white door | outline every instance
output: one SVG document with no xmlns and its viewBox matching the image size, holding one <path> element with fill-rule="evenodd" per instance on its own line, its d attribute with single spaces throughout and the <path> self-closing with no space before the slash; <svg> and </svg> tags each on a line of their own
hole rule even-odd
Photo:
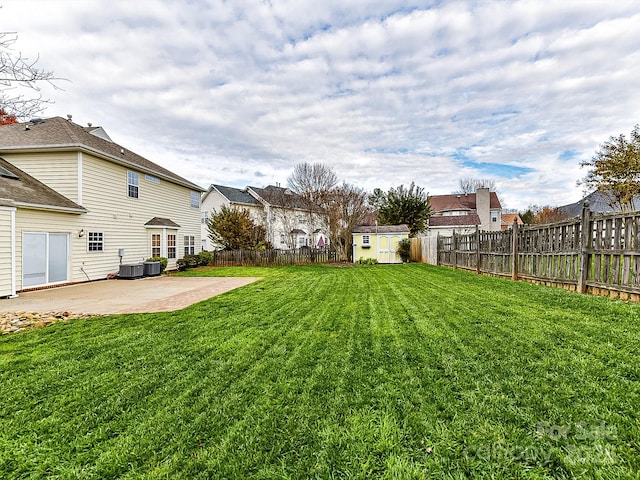
<svg viewBox="0 0 640 480">
<path fill-rule="evenodd" d="M 68 277 L 68 234 L 56 233 L 25 233 L 23 236 L 23 288 L 67 281 Z"/>
</svg>

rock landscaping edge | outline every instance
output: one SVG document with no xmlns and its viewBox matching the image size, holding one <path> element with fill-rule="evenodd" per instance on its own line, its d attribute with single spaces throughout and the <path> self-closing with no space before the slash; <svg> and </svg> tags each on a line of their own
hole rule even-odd
<svg viewBox="0 0 640 480">
<path fill-rule="evenodd" d="M 95 317 L 101 315 L 76 313 L 66 311 L 62 312 L 49 312 L 43 313 L 19 311 L 20 312 L 0 312 L 0 330 L 3 335 L 20 332 L 29 329 L 45 327 L 52 324 L 73 319 L 83 319 Z"/>
</svg>

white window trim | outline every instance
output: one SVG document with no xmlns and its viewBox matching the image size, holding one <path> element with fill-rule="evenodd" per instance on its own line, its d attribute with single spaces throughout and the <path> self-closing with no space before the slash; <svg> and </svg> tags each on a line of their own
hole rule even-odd
<svg viewBox="0 0 640 480">
<path fill-rule="evenodd" d="M 105 249 L 104 243 L 104 236 L 105 236 L 103 231 L 88 231 L 86 235 L 87 241 L 86 248 L 88 253 L 104 253 Z M 94 243 L 102 245 L 100 250 L 91 250 L 90 247 L 90 243 Z M 100 241 L 92 241 L 90 240 L 91 236 L 91 234 L 98 234 L 102 237 Z"/>
<path fill-rule="evenodd" d="M 196 208 L 200 209 L 201 205 L 201 197 L 199 193 L 195 191 L 191 191 L 190 194 L 190 204 L 192 208 Z M 194 204 L 194 199 L 196 199 L 197 197 L 197 205 Z"/>
<path fill-rule="evenodd" d="M 371 236 L 368 234 L 363 234 L 362 237 L 362 246 L 370 246 L 371 244 Z"/>
<path fill-rule="evenodd" d="M 138 199 L 140 196 L 140 177 L 139 173 L 136 172 L 131 170 L 127 170 L 127 198 L 131 198 Z M 129 187 L 133 186 L 137 188 L 137 196 L 131 196 L 130 194 Z M 130 183 L 130 174 L 135 175 L 136 180 L 137 184 Z"/>
</svg>

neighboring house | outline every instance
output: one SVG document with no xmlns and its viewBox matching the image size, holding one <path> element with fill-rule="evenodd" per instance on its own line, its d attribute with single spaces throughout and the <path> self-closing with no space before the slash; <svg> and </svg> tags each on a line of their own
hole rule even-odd
<svg viewBox="0 0 640 480">
<path fill-rule="evenodd" d="M 353 229 L 353 261 L 356 262 L 361 259 L 374 259 L 381 263 L 403 263 L 400 257 L 397 253 L 398 245 L 401 240 L 409 238 L 410 231 L 408 225 L 403 225 L 365 226 L 358 226 Z"/>
<path fill-rule="evenodd" d="M 0 296 L 11 296 L 24 289 L 107 278 L 108 274 L 118 272 L 120 263 L 138 263 L 152 256 L 168 257 L 168 269 L 176 268 L 176 259 L 193 252 L 200 243 L 200 196 L 203 188 L 113 142 L 101 127 L 83 127 L 60 117 L 26 123 L 0 126 L 0 155 L 3 174 L 0 181 Z"/>
<path fill-rule="evenodd" d="M 428 230 L 432 234 L 437 234 L 449 236 L 455 231 L 461 233 L 469 233 L 478 227 L 485 231 L 500 231 L 502 226 L 502 206 L 496 193 L 491 191 L 487 188 L 478 188 L 475 193 L 464 194 L 436 195 L 429 197 L 432 214 L 429 220 Z"/>
<path fill-rule="evenodd" d="M 285 249 L 300 248 L 306 246 L 321 248 L 328 246 L 328 233 L 326 229 L 326 222 L 320 210 L 316 208 L 309 210 L 302 198 L 284 187 L 270 185 L 263 188 L 249 186 L 243 189 L 218 185 L 211 185 L 203 197 L 201 209 L 202 241 L 203 249 L 210 250 L 217 248 L 208 237 L 207 219 L 215 212 L 219 212 L 223 205 L 248 210 L 253 221 L 257 224 L 264 226 L 267 238 L 274 248 Z"/>
<path fill-rule="evenodd" d="M 264 209 L 262 205 L 258 200 L 245 190 L 219 185 L 212 184 L 202 197 L 201 204 L 201 244 L 202 250 L 209 251 L 216 250 L 217 246 L 213 244 L 209 236 L 207 221 L 215 211 L 219 213 L 223 206 L 238 208 L 248 210 L 251 218 L 256 224 L 264 225 L 265 220 L 264 215 Z"/>
<path fill-rule="evenodd" d="M 603 192 L 597 190 L 575 203 L 559 207 L 558 208 L 566 218 L 570 218 L 582 215 L 582 209 L 585 201 L 589 201 L 589 208 L 592 213 L 603 213 L 620 211 L 619 207 L 615 205 L 610 196 Z M 640 210 L 640 195 L 633 198 L 632 210 L 636 211 Z"/>
<path fill-rule="evenodd" d="M 525 224 L 517 212 L 512 214 L 502 214 L 501 219 L 502 220 L 501 229 L 504 230 L 513 229 L 514 220 L 519 226 Z"/>
</svg>

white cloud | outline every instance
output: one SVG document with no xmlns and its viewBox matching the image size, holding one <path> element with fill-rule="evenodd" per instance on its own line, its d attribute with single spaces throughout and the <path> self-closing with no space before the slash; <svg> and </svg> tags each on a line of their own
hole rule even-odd
<svg viewBox="0 0 640 480">
<path fill-rule="evenodd" d="M 416 182 L 432 193 L 448 193 L 456 188 L 459 177 L 494 177 L 509 207 L 525 208 L 529 203 L 558 204 L 576 201 L 582 192 L 574 183 L 584 174 L 579 167 L 608 136 L 629 132 L 639 118 L 640 92 L 635 86 L 640 72 L 640 5 L 634 1 L 557 2 L 553 1 L 462 1 L 403 3 L 379 0 L 325 1 L 280 0 L 192 1 L 148 0 L 141 2 L 24 0 L 6 3 L 0 11 L 5 29 L 19 32 L 18 48 L 32 58 L 40 54 L 40 66 L 70 80 L 61 84 L 65 91 L 44 91 L 56 101 L 46 115 L 73 113 L 75 121 L 103 125 L 116 141 L 204 186 L 212 182 L 238 185 L 283 182 L 298 161 L 326 162 L 344 179 L 369 189 Z"/>
</svg>

